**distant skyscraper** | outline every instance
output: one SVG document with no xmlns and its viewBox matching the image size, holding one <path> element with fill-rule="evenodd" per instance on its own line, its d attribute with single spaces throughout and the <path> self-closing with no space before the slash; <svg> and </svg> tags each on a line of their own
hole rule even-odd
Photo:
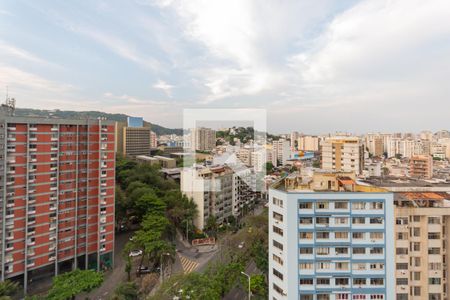
<svg viewBox="0 0 450 300">
<path fill-rule="evenodd" d="M 216 140 L 215 131 L 209 128 L 200 127 L 192 129 L 191 132 L 191 146 L 194 151 L 198 150 L 199 151 L 210 151 L 214 149 L 216 145 Z"/>
</svg>

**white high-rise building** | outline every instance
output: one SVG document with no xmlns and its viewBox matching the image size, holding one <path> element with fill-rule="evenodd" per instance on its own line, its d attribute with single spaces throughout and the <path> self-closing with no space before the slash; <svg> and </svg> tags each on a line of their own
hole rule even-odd
<svg viewBox="0 0 450 300">
<path fill-rule="evenodd" d="M 269 299 L 284 300 L 290 299 L 311 300 L 372 299 L 395 300 L 395 266 L 393 194 L 370 186 L 358 185 L 355 181 L 354 173 L 320 173 L 314 174 L 312 179 L 292 174 L 270 188 L 269 195 Z"/>
<path fill-rule="evenodd" d="M 298 150 L 305 151 L 312 151 L 316 152 L 319 151 L 320 139 L 319 137 L 315 136 L 302 136 L 298 138 Z"/>
<path fill-rule="evenodd" d="M 279 139 L 281 140 L 273 141 L 272 150 L 273 160 L 276 156 L 277 162 L 277 164 L 273 164 L 277 166 L 280 165 L 286 165 L 288 159 L 290 159 L 291 150 L 290 149 L 290 142 L 284 139 Z"/>
<path fill-rule="evenodd" d="M 199 127 L 191 130 L 190 139 L 191 137 L 191 144 L 192 150 L 197 151 L 210 151 L 214 149 L 216 145 L 216 142 L 215 131 L 209 128 Z"/>
</svg>

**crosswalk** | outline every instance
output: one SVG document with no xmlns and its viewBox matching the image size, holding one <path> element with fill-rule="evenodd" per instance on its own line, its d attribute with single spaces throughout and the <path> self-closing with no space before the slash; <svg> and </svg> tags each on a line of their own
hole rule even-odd
<svg viewBox="0 0 450 300">
<path fill-rule="evenodd" d="M 179 254 L 178 255 L 180 259 L 184 274 L 187 274 L 193 271 L 197 268 L 199 264 L 198 263 L 183 256 Z"/>
</svg>

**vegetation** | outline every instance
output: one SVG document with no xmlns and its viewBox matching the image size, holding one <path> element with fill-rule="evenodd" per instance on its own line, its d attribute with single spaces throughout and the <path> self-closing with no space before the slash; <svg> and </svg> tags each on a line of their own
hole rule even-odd
<svg viewBox="0 0 450 300">
<path fill-rule="evenodd" d="M 181 299 L 206 299 L 217 300 L 221 299 L 235 287 L 240 287 L 243 291 L 247 291 L 248 283 L 247 279 L 241 273 L 249 263 L 255 263 L 261 274 L 251 274 L 251 289 L 254 299 L 267 299 L 267 284 L 268 262 L 267 246 L 268 240 L 268 226 L 267 209 L 262 215 L 252 216 L 248 216 L 245 220 L 245 225 L 243 229 L 232 235 L 223 239 L 221 245 L 221 253 L 218 260 L 210 264 L 204 273 L 192 273 L 185 275 L 176 275 L 167 280 L 158 291 L 151 299 L 172 299 L 177 296 Z"/>
<path fill-rule="evenodd" d="M 114 294 L 111 299 L 114 300 L 135 300 L 139 299 L 139 295 L 138 288 L 136 284 L 132 282 L 128 282 L 124 283 L 121 283 L 115 290 Z"/>
<path fill-rule="evenodd" d="M 9 280 L 4 280 L 6 281 L 0 282 L 0 300 L 8 300 L 13 298 L 11 296 L 18 290 L 18 286 L 19 286 L 17 282 L 13 282 Z"/>
<path fill-rule="evenodd" d="M 172 179 L 164 179 L 159 171 L 159 167 L 145 164 L 139 164 L 125 158 L 118 158 L 116 168 L 119 200 L 116 208 L 119 221 L 126 224 L 131 223 L 140 223 L 139 229 L 134 234 L 133 238 L 125 247 L 123 255 L 127 257 L 131 250 L 142 250 L 140 265 L 154 266 L 160 263 L 165 264 L 173 262 L 175 258 L 175 247 L 173 242 L 175 238 L 177 229 L 183 233 L 187 226 L 192 223 L 197 214 L 196 204 L 181 193 L 177 184 Z M 127 258 L 128 262 L 125 267 L 129 280 L 131 276 L 131 261 Z"/>
<path fill-rule="evenodd" d="M 89 119 L 105 118 L 109 120 L 121 122 L 126 122 L 128 115 L 122 114 L 114 114 L 97 111 L 73 111 L 51 110 L 28 109 L 26 108 L 16 108 L 15 113 L 16 116 L 37 116 L 49 118 L 59 118 L 80 119 L 84 119 L 91 118 Z M 155 124 L 144 122 L 151 126 L 152 131 L 159 135 L 165 135 L 170 134 L 183 135 L 183 129 L 174 129 L 166 128 L 162 126 Z"/>
<path fill-rule="evenodd" d="M 75 296 L 83 292 L 88 292 L 98 287 L 102 284 L 103 280 L 103 274 L 92 270 L 82 270 L 76 269 L 76 270 L 59 275 L 53 278 L 53 283 L 52 287 L 49 292 L 47 298 L 49 300 L 58 300 L 75 299 Z"/>
</svg>

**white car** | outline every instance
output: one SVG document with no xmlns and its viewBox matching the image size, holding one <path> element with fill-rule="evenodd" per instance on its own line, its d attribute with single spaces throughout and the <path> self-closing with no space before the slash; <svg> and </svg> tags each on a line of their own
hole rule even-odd
<svg viewBox="0 0 450 300">
<path fill-rule="evenodd" d="M 130 257 L 134 257 L 142 255 L 142 250 L 133 250 L 131 251 L 130 251 L 129 255 Z"/>
</svg>

